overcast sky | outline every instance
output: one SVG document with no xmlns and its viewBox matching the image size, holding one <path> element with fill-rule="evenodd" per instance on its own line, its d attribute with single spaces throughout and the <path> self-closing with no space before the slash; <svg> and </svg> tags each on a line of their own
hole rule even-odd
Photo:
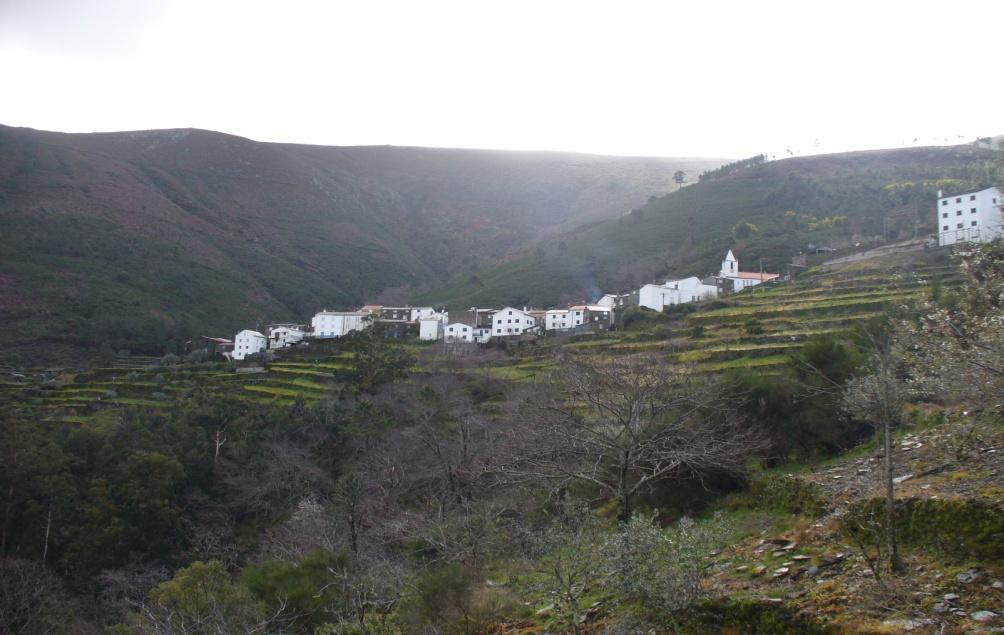
<svg viewBox="0 0 1004 635">
<path fill-rule="evenodd" d="M 0 0 L 0 124 L 73 132 L 192 127 L 222 131 L 261 140 L 340 145 L 379 144 L 562 150 L 631 155 L 743 157 L 761 152 L 806 153 L 962 141 L 1004 133 L 1004 67 L 1000 36 L 1004 23 L 1004 1 L 712 1 L 672 2 L 520 0 L 287 1 L 219 0 Z"/>
</svg>

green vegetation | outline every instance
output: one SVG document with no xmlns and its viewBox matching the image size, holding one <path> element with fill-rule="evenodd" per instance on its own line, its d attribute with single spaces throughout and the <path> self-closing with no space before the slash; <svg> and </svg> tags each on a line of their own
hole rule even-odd
<svg viewBox="0 0 1004 635">
<path fill-rule="evenodd" d="M 125 350 L 155 356 L 186 351 L 186 343 L 201 335 L 232 336 L 238 329 L 270 321 L 306 321 L 317 309 L 356 307 L 386 289 L 438 282 L 457 271 L 486 264 L 568 227 L 610 218 L 652 194 L 672 191 L 674 169 L 694 172 L 717 166 L 718 160 L 637 159 L 576 155 L 380 147 L 350 149 L 270 144 L 199 130 L 73 135 L 0 127 L 0 207 L 3 301 L 0 318 L 9 333 L 0 347 L 0 359 L 29 365 L 40 360 L 75 361 Z"/>
<path fill-rule="evenodd" d="M 808 244 L 846 246 L 862 240 L 928 235 L 935 229 L 931 205 L 939 190 L 964 191 L 989 186 L 999 177 L 993 151 L 961 146 L 949 148 L 928 148 L 810 157 L 768 162 L 753 161 L 722 169 L 721 174 L 649 202 L 639 213 L 582 229 L 553 246 L 454 279 L 439 288 L 415 296 L 417 301 L 446 303 L 458 307 L 510 304 L 547 306 L 566 297 L 585 297 L 597 287 L 607 292 L 622 291 L 662 277 L 704 275 L 718 271 L 725 250 L 732 248 L 747 268 L 764 258 L 766 270 L 783 272 L 792 255 L 808 249 Z M 952 178 L 952 187 L 945 186 L 944 178 Z"/>
</svg>

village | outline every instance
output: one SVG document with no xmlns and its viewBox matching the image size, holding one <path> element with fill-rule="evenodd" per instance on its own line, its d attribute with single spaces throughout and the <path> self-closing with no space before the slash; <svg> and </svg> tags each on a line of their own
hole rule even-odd
<svg viewBox="0 0 1004 635">
<path fill-rule="evenodd" d="M 492 341 L 517 340 L 528 337 L 602 332 L 618 325 L 625 311 L 632 307 L 643 307 L 661 312 L 671 306 L 713 299 L 779 280 L 781 274 L 761 271 L 742 271 L 731 248 L 723 259 L 718 273 L 702 279 L 696 276 L 645 285 L 625 293 L 607 294 L 591 302 L 572 304 L 564 308 L 541 309 L 507 306 L 498 309 L 473 307 L 451 317 L 449 311 L 428 307 L 365 305 L 354 311 L 321 310 L 314 315 L 309 325 L 285 323 L 267 325 L 264 333 L 251 329 L 243 329 L 231 339 L 204 336 L 210 351 L 227 359 L 240 361 L 254 355 L 305 344 L 312 340 L 339 338 L 355 331 L 377 329 L 385 338 L 396 339 L 408 338 L 457 344 L 487 344 Z M 936 207 L 937 240 L 930 239 L 931 246 L 949 246 L 962 242 L 988 242 L 1004 235 L 1004 222 L 1001 218 L 1000 207 L 1004 194 L 996 187 L 947 197 L 938 190 Z"/>
<path fill-rule="evenodd" d="M 702 279 L 695 276 L 648 285 L 625 293 L 604 295 L 591 303 L 573 304 L 564 308 L 538 309 L 528 307 L 472 308 L 451 316 L 449 311 L 428 307 L 365 305 L 354 311 L 321 310 L 312 317 L 310 324 L 280 323 L 268 325 L 264 333 L 253 329 L 240 330 L 233 339 L 204 337 L 212 352 L 225 358 L 240 361 L 252 356 L 306 344 L 313 340 L 338 338 L 357 331 L 376 329 L 387 339 L 407 338 L 456 344 L 486 344 L 490 342 L 558 334 L 563 335 L 603 332 L 617 325 L 628 308 L 639 306 L 661 312 L 670 306 L 712 299 L 780 279 L 777 273 L 741 271 L 735 254 L 730 249 L 722 261 L 719 273 Z"/>
</svg>

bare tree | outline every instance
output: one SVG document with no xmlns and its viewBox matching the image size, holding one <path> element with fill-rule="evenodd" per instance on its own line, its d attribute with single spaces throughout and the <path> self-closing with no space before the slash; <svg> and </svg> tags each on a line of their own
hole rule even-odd
<svg viewBox="0 0 1004 635">
<path fill-rule="evenodd" d="M 58 598 L 61 592 L 61 586 L 57 577 L 40 562 L 21 558 L 0 556 L 3 560 L 3 565 L 0 569 L 0 632 L 10 635 L 59 632 L 58 615 Z"/>
<path fill-rule="evenodd" d="M 668 478 L 700 476 L 713 471 L 735 473 L 742 472 L 749 457 L 766 447 L 765 437 L 737 422 L 735 412 L 712 382 L 695 381 L 661 363 L 656 357 L 638 357 L 615 360 L 590 360 L 566 358 L 559 365 L 542 397 L 536 399 L 518 417 L 511 431 L 509 454 L 495 468 L 513 478 L 541 478 L 558 482 L 587 482 L 618 502 L 618 518 L 623 522 L 630 518 L 635 497 L 646 488 Z"/>
<path fill-rule="evenodd" d="M 895 500 L 894 463 L 892 437 L 893 431 L 901 422 L 903 408 L 907 402 L 907 395 L 901 375 L 902 357 L 895 342 L 888 334 L 865 330 L 864 335 L 872 352 L 870 360 L 871 373 L 851 379 L 845 387 L 843 406 L 849 413 L 863 420 L 872 422 L 882 433 L 884 453 L 883 483 L 885 492 L 885 538 L 889 569 L 894 572 L 901 568 L 895 530 Z"/>
</svg>

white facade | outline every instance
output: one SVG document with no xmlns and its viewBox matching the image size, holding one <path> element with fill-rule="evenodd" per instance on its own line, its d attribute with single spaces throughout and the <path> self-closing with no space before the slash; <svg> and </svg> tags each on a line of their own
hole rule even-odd
<svg viewBox="0 0 1004 635">
<path fill-rule="evenodd" d="M 706 299 L 717 297 L 718 293 L 717 287 L 713 285 L 705 285 L 698 277 L 690 277 L 680 280 L 668 281 L 662 285 L 649 284 L 642 287 L 639 291 L 639 305 L 661 312 L 668 306 L 700 301 Z"/>
<path fill-rule="evenodd" d="M 320 311 L 312 318 L 311 325 L 314 338 L 331 338 L 344 336 L 350 332 L 364 330 L 369 324 L 370 312 L 348 312 Z"/>
<path fill-rule="evenodd" d="M 272 349 L 288 347 L 303 340 L 306 336 L 305 332 L 297 326 L 281 325 L 269 329 L 268 347 Z"/>
<path fill-rule="evenodd" d="M 732 283 L 732 292 L 736 292 L 779 278 L 778 274 L 762 272 L 744 272 L 739 270 L 739 263 L 731 250 L 729 250 L 724 260 L 723 259 L 719 277 L 727 279 Z"/>
<path fill-rule="evenodd" d="M 448 342 L 465 342 L 470 343 L 475 341 L 475 328 L 469 325 L 461 323 L 454 323 L 446 326 L 444 330 L 444 341 Z"/>
<path fill-rule="evenodd" d="M 979 242 L 988 242 L 1004 235 L 1004 213 L 1001 208 L 1004 203 L 1004 195 L 999 188 L 989 188 L 984 190 L 948 197 L 939 198 L 937 204 L 937 216 L 939 245 L 944 246 L 966 241 Z"/>
<path fill-rule="evenodd" d="M 528 331 L 533 331 L 536 325 L 536 320 L 530 315 L 518 309 L 511 307 L 505 307 L 494 314 L 492 319 L 491 336 L 496 337 L 516 336 Z"/>
<path fill-rule="evenodd" d="M 442 339 L 444 334 L 444 325 L 442 320 L 437 316 L 418 318 L 419 328 L 419 339 L 426 341 L 436 341 Z"/>
<path fill-rule="evenodd" d="M 246 357 L 264 351 L 266 347 L 266 337 L 262 334 L 256 331 L 245 329 L 236 334 L 234 340 L 234 349 L 231 357 L 236 360 L 242 360 Z"/>
<path fill-rule="evenodd" d="M 439 315 L 433 307 L 413 307 L 411 310 L 411 321 L 418 321 L 425 318 L 436 316 Z"/>
<path fill-rule="evenodd" d="M 572 328 L 571 309 L 567 308 L 553 308 L 544 313 L 544 331 L 559 331 Z"/>
</svg>

